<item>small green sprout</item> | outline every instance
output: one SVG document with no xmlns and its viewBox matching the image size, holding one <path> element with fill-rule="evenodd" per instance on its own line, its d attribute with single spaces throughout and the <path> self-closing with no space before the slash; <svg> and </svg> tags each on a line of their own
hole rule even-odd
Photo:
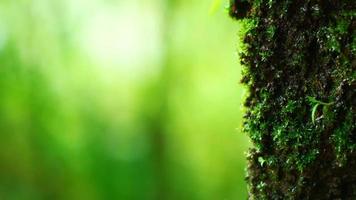
<svg viewBox="0 0 356 200">
<path fill-rule="evenodd" d="M 312 111 L 311 116 L 313 124 L 315 124 L 316 116 L 316 112 L 318 108 L 320 105 L 325 106 L 329 106 L 333 104 L 335 102 L 332 102 L 328 103 L 317 100 L 315 97 L 307 96 L 307 98 L 310 103 L 313 107 L 312 106 Z"/>
<path fill-rule="evenodd" d="M 262 167 L 265 163 L 267 161 L 262 157 L 258 157 L 258 161 Z"/>
</svg>

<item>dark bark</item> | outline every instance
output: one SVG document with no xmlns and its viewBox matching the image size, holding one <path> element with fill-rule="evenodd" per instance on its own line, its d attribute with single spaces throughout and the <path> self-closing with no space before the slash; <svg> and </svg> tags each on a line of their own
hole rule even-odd
<svg viewBox="0 0 356 200">
<path fill-rule="evenodd" d="M 248 29 L 244 39 L 246 50 L 241 56 L 241 63 L 245 66 L 244 75 L 242 82 L 249 87 L 249 95 L 244 103 L 247 108 L 245 116 L 244 131 L 248 133 L 254 145 L 249 151 L 248 160 L 248 169 L 249 199 L 356 199 L 356 40 L 356 0 L 350 0 L 241 0 L 231 2 L 230 15 L 237 19 L 245 19 Z"/>
</svg>

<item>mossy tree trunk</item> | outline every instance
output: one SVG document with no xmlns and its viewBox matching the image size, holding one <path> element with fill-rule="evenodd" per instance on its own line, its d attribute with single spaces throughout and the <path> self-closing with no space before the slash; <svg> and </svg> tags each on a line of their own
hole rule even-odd
<svg viewBox="0 0 356 200">
<path fill-rule="evenodd" d="M 232 0 L 230 8 L 230 15 L 237 19 L 244 19 L 249 28 L 244 38 L 246 50 L 241 56 L 241 62 L 245 67 L 244 75 L 242 82 L 249 87 L 249 95 L 244 103 L 247 108 L 245 118 L 244 129 L 249 135 L 254 145 L 249 151 L 248 160 L 248 169 L 249 199 L 259 199 L 356 199 L 356 40 L 356 0 Z"/>
</svg>

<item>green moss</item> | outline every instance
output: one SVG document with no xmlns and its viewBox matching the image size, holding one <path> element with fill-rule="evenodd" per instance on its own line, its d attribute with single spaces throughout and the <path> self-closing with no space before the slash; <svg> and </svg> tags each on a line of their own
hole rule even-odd
<svg viewBox="0 0 356 200">
<path fill-rule="evenodd" d="M 267 36 L 269 40 L 273 39 L 274 36 L 276 31 L 276 27 L 272 25 L 273 26 L 269 26 L 267 29 Z"/>
<path fill-rule="evenodd" d="M 356 48 L 356 1 L 316 1 L 312 0 L 300 1 L 285 0 L 281 1 L 267 0 L 251 0 L 246 2 L 250 3 L 250 10 L 244 13 L 244 22 L 249 25 L 244 37 L 245 49 L 241 53 L 241 63 L 245 66 L 242 82 L 249 87 L 249 95 L 246 99 L 245 105 L 247 109 L 245 117 L 244 128 L 254 145 L 249 154 L 248 177 L 250 199 L 356 199 L 356 195 L 353 191 L 356 187 L 356 132 L 355 125 L 356 83 L 355 79 L 356 64 L 355 60 Z M 233 1 L 236 6 L 242 1 Z M 343 185 L 344 182 L 351 183 L 347 186 Z"/>
<path fill-rule="evenodd" d="M 332 140 L 333 140 L 338 164 L 341 166 L 347 163 L 348 155 L 352 152 L 356 150 L 356 139 L 354 135 L 356 130 L 356 123 L 353 115 L 356 113 L 349 112 L 344 120 L 339 127 L 335 130 L 333 135 L 332 136 Z"/>
<path fill-rule="evenodd" d="M 353 39 L 351 45 L 351 50 L 352 54 L 356 54 L 356 37 L 353 37 Z"/>
<path fill-rule="evenodd" d="M 338 21 L 337 22 L 335 30 L 338 34 L 347 34 L 348 32 L 349 27 L 350 25 L 350 21 L 345 19 L 342 19 Z"/>
</svg>

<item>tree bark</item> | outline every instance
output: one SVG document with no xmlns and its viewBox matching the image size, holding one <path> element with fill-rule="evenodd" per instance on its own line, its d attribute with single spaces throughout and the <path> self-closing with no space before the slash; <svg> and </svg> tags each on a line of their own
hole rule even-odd
<svg viewBox="0 0 356 200">
<path fill-rule="evenodd" d="M 230 15 L 237 19 L 242 19 L 247 25 L 248 30 L 243 39 L 246 49 L 241 56 L 241 62 L 245 67 L 242 82 L 249 87 L 249 95 L 244 103 L 247 108 L 245 115 L 244 131 L 248 133 L 253 145 L 248 154 L 248 173 L 249 199 L 356 199 L 356 61 L 356 0 L 231 0 Z"/>
</svg>

